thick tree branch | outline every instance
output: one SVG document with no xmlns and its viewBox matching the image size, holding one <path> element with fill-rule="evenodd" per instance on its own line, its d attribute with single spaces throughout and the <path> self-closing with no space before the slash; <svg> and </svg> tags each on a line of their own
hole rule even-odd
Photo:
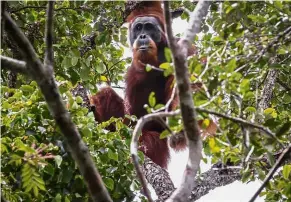
<svg viewBox="0 0 291 202">
<path fill-rule="evenodd" d="M 267 175 L 265 179 L 260 187 L 253 196 L 250 200 L 249 202 L 254 202 L 258 195 L 259 195 L 266 185 L 270 180 L 273 176 L 274 174 L 280 166 L 284 161 L 289 154 L 289 158 L 291 154 L 291 145 L 289 145 L 282 153 L 279 158 L 273 166 Z"/>
<path fill-rule="evenodd" d="M 209 192 L 210 191 L 222 186 L 225 186 L 232 183 L 237 180 L 241 180 L 241 169 L 237 168 L 225 167 L 227 168 L 216 168 L 216 164 L 214 165 L 213 165 L 211 169 L 195 178 L 196 183 L 195 184 L 194 188 L 191 193 L 190 200 L 191 201 L 195 201 L 208 194 Z"/>
<path fill-rule="evenodd" d="M 18 73 L 25 74 L 29 73 L 27 72 L 26 63 L 23 61 L 17 60 L 12 58 L 0 55 L 1 62 L 1 66 L 2 68 Z"/>
<path fill-rule="evenodd" d="M 270 102 L 272 98 L 273 90 L 278 74 L 278 70 L 274 69 L 271 69 L 268 73 L 268 74 L 265 80 L 264 87 L 262 92 L 261 99 L 258 105 L 258 108 L 262 111 L 267 108 L 270 104 Z"/>
<path fill-rule="evenodd" d="M 194 11 L 191 13 L 189 22 L 188 27 L 185 33 L 184 34 L 183 39 L 187 40 L 190 46 L 195 36 L 201 31 L 201 27 L 203 20 L 206 16 L 208 11 L 208 9 L 211 3 L 211 1 L 208 1 L 200 0 L 196 6 Z"/>
<path fill-rule="evenodd" d="M 83 141 L 76 127 L 72 121 L 70 115 L 65 107 L 56 84 L 53 74 L 53 70 L 50 68 L 45 68 L 36 54 L 31 44 L 8 14 L 7 12 L 4 13 L 5 23 L 5 27 L 20 49 L 26 61 L 28 71 L 30 74 L 36 81 L 48 105 L 50 111 L 61 131 L 65 137 L 68 143 L 70 151 L 79 168 L 81 173 L 83 176 L 93 200 L 94 201 L 112 201 L 106 189 L 91 157 L 87 147 Z"/>
<path fill-rule="evenodd" d="M 241 168 L 238 166 L 234 167 L 230 166 L 224 166 L 220 163 L 215 163 L 211 168 L 211 169 L 199 175 L 195 179 L 195 185 L 191 193 L 190 201 L 195 201 L 199 199 L 203 196 L 209 193 L 209 191 L 213 190 L 218 187 L 224 186 L 232 183 L 237 180 L 241 180 Z M 165 170 L 153 163 L 150 159 L 146 158 L 143 168 L 147 167 L 143 171 L 145 172 L 148 182 L 156 186 L 152 188 L 154 188 L 159 198 L 156 202 L 161 202 L 168 198 L 175 189 L 170 179 L 168 181 L 168 174 Z M 267 162 L 268 156 L 264 154 L 261 158 L 257 159 L 252 159 L 252 161 L 260 161 Z M 291 155 L 287 156 L 286 157 L 284 162 L 283 160 L 283 164 L 290 163 Z M 274 154 L 273 155 L 275 159 L 279 159 L 281 155 L 285 150 L 284 151 Z M 152 174 L 149 177 L 148 174 Z"/>
<path fill-rule="evenodd" d="M 202 21 L 202 19 L 206 16 L 210 2 L 203 1 L 199 1 L 194 11 L 191 15 L 189 26 L 185 33 L 183 38 L 177 44 L 173 36 L 171 25 L 171 16 L 169 8 L 169 2 L 164 0 L 164 14 L 166 22 L 166 32 L 169 46 L 171 50 L 175 68 L 175 74 L 177 83 L 180 107 L 186 139 L 187 139 L 189 150 L 189 157 L 180 187 L 172 194 L 168 201 L 187 201 L 190 194 L 194 186 L 194 179 L 199 168 L 200 161 L 202 157 L 201 150 L 202 152 L 202 144 L 200 135 L 200 131 L 197 123 L 190 83 L 189 76 L 187 60 L 188 49 L 191 45 L 194 38 L 196 34 L 200 32 Z"/>
<path fill-rule="evenodd" d="M 159 166 L 160 165 L 155 164 L 152 160 L 145 156 L 145 160 L 143 165 L 142 166 L 142 170 L 147 179 L 148 183 L 150 183 L 155 191 L 158 197 L 158 201 L 165 201 L 171 194 L 175 189 L 174 185 L 167 171 Z"/>
</svg>

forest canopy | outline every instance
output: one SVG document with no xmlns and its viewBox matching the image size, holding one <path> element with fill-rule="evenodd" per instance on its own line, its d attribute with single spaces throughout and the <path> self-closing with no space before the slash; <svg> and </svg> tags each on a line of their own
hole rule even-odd
<svg viewBox="0 0 291 202">
<path fill-rule="evenodd" d="M 95 176 L 100 175 L 112 201 L 141 201 L 146 200 L 131 157 L 130 147 L 134 126 L 124 124 L 123 118 L 112 118 L 108 121 L 100 123 L 95 122 L 94 111 L 90 105 L 90 97 L 99 92 L 102 86 L 110 86 L 119 93 L 124 91 L 124 76 L 133 59 L 126 54 L 129 49 L 127 28 L 125 20 L 128 15 L 137 5 L 119 1 L 57 1 L 53 4 L 53 35 L 50 42 L 46 26 L 48 22 L 47 1 L 1 1 L 1 10 L 1 200 L 13 201 L 91 201 L 87 186 L 89 177 L 85 175 L 76 156 L 87 153 L 86 159 L 92 159 L 94 168 L 89 166 Z M 291 148 L 290 144 L 291 106 L 291 3 L 286 1 L 231 2 L 233 1 L 211 2 L 206 18 L 202 21 L 201 32 L 191 41 L 197 49 L 197 54 L 187 57 L 189 77 L 192 86 L 197 87 L 192 93 L 196 118 L 201 123 L 203 144 L 203 162 L 210 161 L 213 166 L 209 172 L 199 173 L 193 181 L 197 184 L 190 196 L 191 201 L 195 201 L 215 188 L 239 180 L 245 183 L 256 180 L 266 182 L 258 194 L 267 201 L 291 201 Z M 156 172 L 161 176 L 168 176 L 165 171 L 138 152 L 146 179 L 153 186 L 157 196 L 162 201 L 174 191 L 173 184 L 165 180 L 161 191 L 151 175 Z M 172 1 L 170 6 L 172 17 L 188 21 L 198 2 L 182 1 Z M 167 138 L 184 130 L 180 113 L 167 119 L 168 128 L 160 134 L 160 138 Z M 10 17 L 27 38 L 41 64 L 31 56 L 29 46 L 20 46 L 22 40 L 17 33 L 12 31 Z M 169 48 L 165 52 L 168 61 L 159 66 L 165 76 L 175 73 L 175 69 Z M 63 122 L 54 109 L 63 110 L 61 104 L 56 104 L 55 99 L 63 103 L 77 129 L 73 131 L 70 122 Z M 157 101 L 153 93 L 148 97 L 147 113 L 152 113 L 165 106 Z M 85 151 L 74 151 L 71 146 L 81 137 L 83 141 L 79 146 Z M 106 129 L 114 122 L 116 130 L 112 132 Z M 51 43 L 54 54 L 49 54 L 47 45 Z M 125 115 L 133 122 L 138 119 L 134 116 Z M 215 120 L 215 135 L 211 128 Z M 147 71 L 156 71 L 147 65 Z M 51 93 L 49 86 L 56 84 Z M 70 138 L 70 134 L 80 134 L 75 137 Z M 45 67 L 33 70 L 34 66 Z M 199 190 L 198 186 L 207 188 Z M 181 33 L 175 37 L 182 37 Z"/>
</svg>

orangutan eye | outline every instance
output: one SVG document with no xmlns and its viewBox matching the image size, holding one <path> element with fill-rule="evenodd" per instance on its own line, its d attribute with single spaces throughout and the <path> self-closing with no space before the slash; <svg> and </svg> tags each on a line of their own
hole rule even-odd
<svg viewBox="0 0 291 202">
<path fill-rule="evenodd" d="M 136 25 L 135 28 L 137 31 L 141 31 L 142 29 L 142 23 L 141 25 L 140 23 Z"/>
</svg>

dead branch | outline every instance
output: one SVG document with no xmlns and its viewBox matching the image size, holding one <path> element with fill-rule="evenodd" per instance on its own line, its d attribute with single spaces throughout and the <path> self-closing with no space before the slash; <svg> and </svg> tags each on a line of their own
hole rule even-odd
<svg viewBox="0 0 291 202">
<path fill-rule="evenodd" d="M 20 49 L 23 55 L 27 65 L 27 71 L 37 83 L 48 105 L 49 109 L 57 124 L 60 128 L 68 143 L 71 153 L 79 168 L 81 173 L 83 176 L 93 200 L 94 201 L 112 201 L 103 183 L 100 175 L 91 157 L 87 147 L 83 141 L 67 110 L 66 109 L 61 97 L 54 78 L 52 68 L 46 68 L 41 62 L 28 39 L 18 27 L 8 14 L 7 12 L 4 13 L 5 23 L 5 28 L 9 33 Z M 52 7 L 50 5 L 48 9 L 49 11 Z"/>
</svg>

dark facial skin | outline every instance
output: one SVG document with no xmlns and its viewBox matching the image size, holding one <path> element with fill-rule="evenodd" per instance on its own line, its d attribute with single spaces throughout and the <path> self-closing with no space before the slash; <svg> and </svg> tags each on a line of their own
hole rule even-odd
<svg viewBox="0 0 291 202">
<path fill-rule="evenodd" d="M 156 18 L 152 17 L 139 17 L 134 20 L 134 21 L 131 26 L 130 33 L 130 42 L 132 47 L 135 42 L 137 47 L 139 47 L 139 50 L 143 51 L 148 49 L 150 46 L 151 41 L 155 42 L 155 44 L 159 44 L 161 41 L 162 36 L 161 33 L 161 28 Z"/>
</svg>

